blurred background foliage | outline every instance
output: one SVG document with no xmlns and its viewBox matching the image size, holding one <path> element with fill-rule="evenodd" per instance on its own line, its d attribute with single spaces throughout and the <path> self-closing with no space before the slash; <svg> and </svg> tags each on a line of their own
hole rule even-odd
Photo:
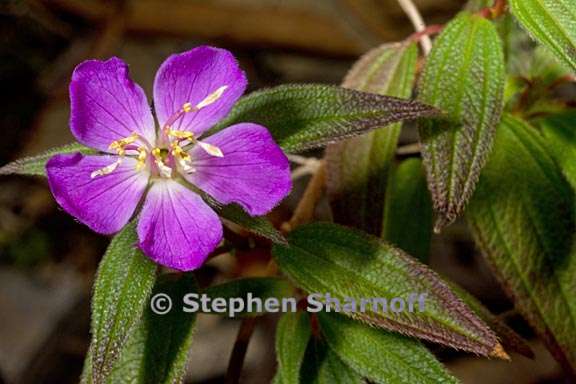
<svg viewBox="0 0 576 384">
<path fill-rule="evenodd" d="M 1 0 L 0 9 L 0 166 L 18 157 L 34 154 L 73 140 L 68 127 L 68 80 L 75 65 L 88 58 L 106 58 L 115 54 L 129 63 L 132 76 L 150 94 L 155 69 L 169 54 L 201 44 L 219 45 L 233 51 L 248 74 L 251 90 L 282 83 L 307 82 L 339 84 L 350 66 L 362 53 L 381 43 L 401 40 L 413 32 L 412 27 L 395 0 Z M 0 383 L 77 383 L 89 339 L 89 300 L 94 271 L 109 240 L 92 233 L 57 208 L 43 180 L 17 177 L 2 177 L 0 183 Z M 442 238 L 433 238 L 430 262 L 432 267 L 461 284 L 526 337 L 531 338 L 530 330 L 513 310 L 475 249 L 464 226 L 460 223 L 447 229 Z M 465 383 L 552 383 L 559 374 L 558 368 L 541 344 L 534 340 L 531 345 L 536 353 L 534 362 L 519 356 L 511 363 L 476 359 L 433 347 L 452 372 Z M 237 327 L 236 321 L 201 315 L 194 343 L 188 381 L 196 383 L 221 383 Z M 273 317 L 261 323 L 249 350 L 244 379 L 246 383 L 268 383 L 274 372 L 273 339 Z M 207 282 L 237 276 L 262 274 L 265 262 L 253 252 L 238 251 L 235 255 L 214 260 L 201 270 L 200 279 Z M 415 0 L 428 24 L 444 23 L 463 7 L 464 0 Z M 270 215 L 273 222 L 281 222 L 287 218 L 303 185 L 296 183 L 292 197 Z M 402 132 L 401 143 L 413 143 L 416 138 L 414 129 Z"/>
</svg>

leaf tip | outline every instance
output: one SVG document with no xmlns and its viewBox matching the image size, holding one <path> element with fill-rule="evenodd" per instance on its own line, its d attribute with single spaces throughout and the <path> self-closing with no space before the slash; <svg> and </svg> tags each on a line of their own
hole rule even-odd
<svg viewBox="0 0 576 384">
<path fill-rule="evenodd" d="M 510 357 L 506 352 L 503 347 L 500 343 L 497 343 L 493 350 L 492 351 L 489 355 L 490 357 L 494 357 L 503 360 L 507 361 L 511 361 Z"/>
<path fill-rule="evenodd" d="M 451 221 L 445 217 L 443 216 L 439 217 L 438 217 L 434 225 L 434 226 L 433 230 L 435 234 L 440 234 L 445 227 L 451 223 Z"/>
</svg>

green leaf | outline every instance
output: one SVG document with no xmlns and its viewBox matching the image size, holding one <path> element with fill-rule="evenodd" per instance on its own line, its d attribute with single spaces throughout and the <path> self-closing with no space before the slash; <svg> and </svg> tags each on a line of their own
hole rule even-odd
<svg viewBox="0 0 576 384">
<path fill-rule="evenodd" d="M 474 296 L 458 285 L 452 282 L 448 282 L 449 286 L 456 295 L 473 310 L 476 315 L 480 318 L 495 332 L 504 348 L 508 351 L 513 351 L 529 358 L 534 358 L 534 354 L 531 348 L 526 341 L 511 328 L 502 320 L 491 312 L 477 299 Z"/>
<path fill-rule="evenodd" d="M 427 61 L 421 81 L 419 99 L 435 106 L 446 112 L 446 118 L 421 120 L 420 135 L 423 146 L 423 156 L 435 210 L 439 216 L 435 226 L 436 232 L 455 220 L 463 211 L 474 190 L 481 170 L 485 163 L 491 148 L 495 129 L 500 119 L 503 106 L 504 78 L 504 63 L 501 42 L 494 25 L 489 21 L 479 16 L 463 13 L 448 24 L 436 41 Z"/>
<path fill-rule="evenodd" d="M 476 241 L 519 310 L 529 321 L 563 365 L 576 367 L 576 305 L 576 254 L 573 249 L 573 240 L 575 231 L 574 214 L 574 193 L 564 178 L 535 129 L 512 117 L 506 117 L 499 128 L 494 152 L 483 172 L 475 195 L 469 207 L 467 217 Z"/>
<path fill-rule="evenodd" d="M 330 349 L 323 341 L 313 338 L 308 345 L 305 356 L 301 374 L 301 384 L 361 384 L 365 383 L 362 377 L 340 359 L 335 352 Z"/>
<path fill-rule="evenodd" d="M 276 353 L 278 361 L 278 374 L 282 378 L 281 382 L 284 384 L 300 384 L 300 371 L 308 343 L 311 335 L 310 318 L 307 312 L 297 312 L 295 313 L 286 313 L 279 320 L 276 332 Z"/>
<path fill-rule="evenodd" d="M 198 292 L 197 285 L 192 274 L 184 275 L 162 275 L 154 288 L 154 294 L 162 293 L 166 294 L 171 298 L 174 305 L 169 313 L 162 315 L 156 314 L 148 309 L 138 327 L 132 335 L 122 353 L 121 357 L 113 369 L 108 383 L 158 384 L 179 383 L 183 382 L 188 354 L 191 347 L 196 318 L 196 313 L 185 313 L 177 304 L 185 294 Z"/>
<path fill-rule="evenodd" d="M 0 168 L 0 176 L 5 175 L 16 174 L 21 175 L 42 176 L 46 176 L 45 167 L 48 160 L 53 156 L 57 154 L 63 154 L 79 152 L 85 154 L 91 154 L 97 152 L 92 149 L 86 147 L 78 143 L 72 143 L 67 145 L 62 146 L 51 149 L 39 155 L 25 158 L 14 161 Z"/>
<path fill-rule="evenodd" d="M 576 0 L 510 0 L 510 5 L 512 13 L 520 22 L 525 29 L 537 40 L 552 51 L 556 56 L 560 60 L 573 70 L 571 71 L 576 71 Z"/>
<path fill-rule="evenodd" d="M 392 172 L 386 197 L 385 204 L 384 224 L 382 234 L 383 239 L 395 245 L 411 255 L 424 262 L 428 259 L 432 229 L 432 205 L 430 195 L 427 189 L 425 176 L 421 160 L 414 158 L 405 160 Z"/>
<path fill-rule="evenodd" d="M 134 328 L 139 321 L 147 305 L 147 299 L 153 287 L 156 276 L 156 265 L 146 257 L 136 248 L 137 236 L 134 222 L 128 226 L 113 239 L 99 266 L 95 283 L 92 304 L 92 322 L 91 327 L 92 339 L 90 348 L 92 359 L 92 376 L 95 382 L 102 382 L 109 374 L 111 368 Z"/>
<path fill-rule="evenodd" d="M 379 329 L 370 327 L 340 315 L 324 313 L 319 313 L 318 317 L 322 331 L 325 336 L 329 346 L 342 360 L 359 373 L 374 382 L 386 384 L 391 383 L 453 383 L 457 382 L 422 344 L 416 340 L 404 336 Z"/>
<path fill-rule="evenodd" d="M 208 287 L 204 292 L 210 299 L 222 298 L 227 300 L 234 299 L 242 299 L 242 303 L 247 303 L 249 295 L 254 298 L 258 298 L 263 301 L 272 298 L 274 298 L 280 301 L 284 298 L 291 298 L 293 289 L 286 280 L 274 277 L 254 277 L 252 278 L 243 278 Z M 267 312 L 263 306 L 262 311 L 255 311 L 256 307 L 252 308 L 252 311 L 248 311 L 246 304 L 242 310 L 238 305 L 235 315 L 246 316 L 255 316 Z"/>
<path fill-rule="evenodd" d="M 300 152 L 353 136 L 400 121 L 438 115 L 438 110 L 418 102 L 366 93 L 333 86 L 308 84 L 306 85 L 284 85 L 255 92 L 240 99 L 227 118 L 214 129 L 219 130 L 236 123 L 247 122 L 257 123 L 267 127 L 278 144 L 288 153 Z"/>
<path fill-rule="evenodd" d="M 217 212 L 221 217 L 244 228 L 257 235 L 268 239 L 275 243 L 286 244 L 286 239 L 264 216 L 256 217 L 251 216 L 247 213 L 238 205 L 234 204 L 223 206 L 212 204 L 209 203 Z"/>
<path fill-rule="evenodd" d="M 545 118 L 539 121 L 543 134 L 550 146 L 550 152 L 555 158 L 560 165 L 565 176 L 572 186 L 576 191 L 576 112 L 572 111 L 565 113 L 556 115 Z"/>
<path fill-rule="evenodd" d="M 327 177 L 328 192 L 335 221 L 339 223 L 355 227 L 378 236 L 382 229 L 382 220 L 388 175 L 393 161 L 402 123 L 397 123 L 329 146 L 326 151 Z M 343 82 L 343 87 L 379 94 L 406 98 L 411 96 L 415 76 L 418 53 L 416 43 L 404 44 L 386 44 L 367 53 L 354 65 Z"/>
<path fill-rule="evenodd" d="M 151 383 L 182 383 L 187 360 L 192 341 L 196 318 L 196 314 L 186 313 L 175 306 L 167 315 L 158 315 L 149 310 L 145 319 L 146 335 L 146 342 L 145 367 L 147 381 Z M 172 282 L 169 275 L 155 286 L 154 293 L 166 293 L 175 302 L 186 294 L 199 291 L 193 275 L 187 274 Z"/>
<path fill-rule="evenodd" d="M 498 355 L 501 348 L 491 330 L 479 319 L 451 291 L 435 272 L 398 249 L 372 236 L 336 225 L 325 223 L 317 223 L 299 227 L 289 235 L 289 247 L 277 245 L 273 246 L 273 254 L 280 268 L 299 286 L 310 293 L 328 294 L 341 301 L 340 311 L 353 308 L 343 306 L 349 297 L 357 302 L 356 310 L 346 314 L 369 324 L 484 355 Z M 395 297 L 396 309 L 404 307 L 403 311 L 393 313 L 391 304 L 384 311 L 381 304 L 376 308 L 370 305 L 361 308 L 361 299 L 382 298 L 391 302 Z M 424 307 L 418 303 L 420 298 L 424 301 Z"/>
</svg>

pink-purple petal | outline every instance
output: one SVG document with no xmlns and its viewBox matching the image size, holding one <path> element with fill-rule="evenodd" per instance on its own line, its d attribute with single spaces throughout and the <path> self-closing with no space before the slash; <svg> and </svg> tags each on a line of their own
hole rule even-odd
<svg viewBox="0 0 576 384">
<path fill-rule="evenodd" d="M 78 153 L 54 155 L 48 162 L 46 167 L 49 185 L 53 195 L 58 203 L 63 209 L 96 232 L 103 234 L 112 234 L 121 230 L 128 222 L 132 216 L 147 186 L 149 174 L 143 171 L 136 171 L 136 160 L 127 157 L 111 174 L 91 178 L 92 173 L 113 163 L 119 158 L 115 156 L 87 156 Z"/>
<path fill-rule="evenodd" d="M 166 123 L 169 118 L 182 108 L 185 102 L 195 106 L 223 86 L 227 86 L 226 90 L 218 100 L 196 112 L 187 113 L 173 125 L 173 129 L 190 131 L 198 136 L 227 115 L 235 103 L 245 90 L 247 82 L 244 72 L 240 68 L 234 56 L 228 50 L 206 46 L 200 46 L 184 53 L 172 55 L 162 64 L 157 73 L 154 84 L 154 103 L 157 116 L 161 127 Z"/>
<path fill-rule="evenodd" d="M 114 57 L 106 61 L 94 60 L 85 61 L 77 66 L 73 73 L 69 89 L 71 102 L 70 124 L 72 132 L 79 142 L 87 146 L 107 152 L 111 152 L 108 148 L 112 142 L 129 136 L 136 132 L 153 145 L 156 136 L 154 122 L 149 104 L 142 88 L 133 82 L 129 77 L 128 66 L 120 59 Z"/>
<path fill-rule="evenodd" d="M 143 207 L 137 229 L 140 242 L 140 248 L 153 260 L 161 265 L 182 271 L 190 271 L 201 266 L 211 251 L 215 249 L 222 239 L 222 223 L 214 211 L 203 201 L 199 195 L 173 180 L 157 180 L 150 188 Z"/>
<path fill-rule="evenodd" d="M 203 140 L 220 148 L 224 155 L 223 157 L 215 157 L 208 154 L 196 145 L 190 152 L 195 172 L 188 175 L 188 180 L 223 204 L 238 203 L 251 215 L 262 215 L 274 208 L 291 191 L 291 183 L 289 162 L 266 128 L 253 123 L 241 123 L 230 127 Z"/>
</svg>

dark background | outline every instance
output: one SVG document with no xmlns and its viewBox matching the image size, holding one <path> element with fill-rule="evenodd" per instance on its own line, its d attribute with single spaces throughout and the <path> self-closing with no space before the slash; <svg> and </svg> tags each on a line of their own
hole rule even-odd
<svg viewBox="0 0 576 384">
<path fill-rule="evenodd" d="M 42 0 L 14 1 L 0 0 L 0 166 L 19 157 L 38 153 L 51 147 L 74 141 L 68 129 L 68 80 L 73 67 L 85 59 L 117 55 L 129 63 L 132 76 L 149 94 L 156 69 L 169 54 L 203 44 L 217 45 L 233 51 L 248 74 L 251 90 L 287 82 L 317 82 L 338 84 L 356 58 L 368 49 L 383 42 L 399 40 L 412 33 L 412 27 L 394 0 L 143 0 L 121 1 L 75 0 Z M 0 182 L 0 383 L 75 383 L 78 379 L 89 340 L 89 302 L 94 272 L 109 239 L 94 234 L 56 207 L 44 180 L 19 177 L 1 177 Z M 451 226 L 442 238 L 434 238 L 430 265 L 462 284 L 526 337 L 532 338 L 530 330 L 512 309 L 474 248 L 464 224 Z M 531 339 L 530 343 L 536 353 L 534 361 L 513 354 L 511 363 L 486 360 L 433 347 L 453 373 L 465 383 L 558 383 L 559 369 L 539 341 Z M 239 323 L 212 316 L 201 316 L 190 361 L 188 381 L 196 383 L 221 383 Z M 265 318 L 251 343 L 245 367 L 244 383 L 268 383 L 274 372 L 273 340 L 274 318 Z M 236 259 L 224 257 L 214 261 L 200 272 L 208 279 L 225 279 L 243 273 L 257 275 L 263 269 L 258 260 L 245 260 L 239 265 Z M 463 1 L 453 0 L 415 0 L 428 24 L 444 23 L 463 5 Z M 302 188 L 305 178 L 298 181 L 292 198 L 273 215 L 280 217 L 287 214 Z M 401 141 L 409 143 L 415 140 L 414 132 L 406 130 Z"/>
</svg>

